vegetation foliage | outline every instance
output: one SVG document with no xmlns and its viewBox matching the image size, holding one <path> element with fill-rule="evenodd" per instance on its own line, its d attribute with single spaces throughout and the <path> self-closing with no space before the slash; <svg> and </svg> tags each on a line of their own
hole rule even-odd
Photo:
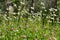
<svg viewBox="0 0 60 40">
<path fill-rule="evenodd" d="M 60 1 L 58 0 L 56 0 L 58 1 L 54 0 L 56 1 L 55 4 L 54 3 L 54 2 L 51 4 L 49 2 L 45 3 L 46 0 L 37 0 L 39 1 L 35 0 L 0 0 L 0 40 L 60 40 L 60 13 L 59 15 L 60 11 Z M 54 5 L 53 7 L 52 4 L 54 4 Z M 49 8 L 48 6 L 49 4 Z"/>
</svg>

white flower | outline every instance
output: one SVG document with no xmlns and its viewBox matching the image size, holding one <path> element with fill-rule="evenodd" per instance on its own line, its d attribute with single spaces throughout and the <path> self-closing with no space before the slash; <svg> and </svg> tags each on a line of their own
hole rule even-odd
<svg viewBox="0 0 60 40">
<path fill-rule="evenodd" d="M 31 13 L 34 13 L 32 10 Z"/>
<path fill-rule="evenodd" d="M 15 7 L 18 5 L 14 4 Z"/>
<path fill-rule="evenodd" d="M 44 5 L 43 1 L 42 3 L 41 1 L 41 5 Z"/>
<path fill-rule="evenodd" d="M 51 22 L 53 21 L 48 20 L 48 22 L 52 23 Z"/>
<path fill-rule="evenodd" d="M 18 16 L 20 14 L 18 11 Z"/>
<path fill-rule="evenodd" d="M 10 6 L 8 7 L 9 13 L 12 13 L 14 10 L 12 6 Z"/>
<path fill-rule="evenodd" d="M 55 14 L 53 14 L 53 16 L 58 16 Z"/>
<path fill-rule="evenodd" d="M 45 9 L 45 7 L 42 7 L 42 9 Z"/>
<path fill-rule="evenodd" d="M 34 9 L 34 7 L 31 7 L 31 9 Z"/>
<path fill-rule="evenodd" d="M 41 14 L 43 11 L 40 11 Z"/>
<path fill-rule="evenodd" d="M 56 11 L 57 11 L 57 9 L 53 9 Z"/>
<path fill-rule="evenodd" d="M 11 6 L 10 5 L 8 10 L 10 11 L 13 11 L 13 7 Z"/>
<path fill-rule="evenodd" d="M 24 5 L 26 3 L 21 2 L 20 3 Z"/>
<path fill-rule="evenodd" d="M 8 15 L 5 14 L 4 16 L 6 17 Z"/>
<path fill-rule="evenodd" d="M 14 18 L 16 18 L 15 15 Z"/>
<path fill-rule="evenodd" d="M 55 13 L 54 10 L 53 13 Z"/>
<path fill-rule="evenodd" d="M 53 19 L 55 18 L 50 18 Z"/>
<path fill-rule="evenodd" d="M 47 11 L 46 9 L 45 11 Z"/>
<path fill-rule="evenodd" d="M 54 8 L 51 8 L 48 10 L 53 11 L 54 11 Z"/>
<path fill-rule="evenodd" d="M 46 18 L 49 18 L 49 16 L 46 16 Z"/>
</svg>

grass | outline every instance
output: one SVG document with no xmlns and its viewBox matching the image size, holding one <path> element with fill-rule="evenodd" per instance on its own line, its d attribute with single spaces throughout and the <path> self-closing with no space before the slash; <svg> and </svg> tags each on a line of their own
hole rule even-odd
<svg viewBox="0 0 60 40">
<path fill-rule="evenodd" d="M 19 10 L 18 15 L 15 16 L 15 13 L 11 13 L 11 14 L 9 14 L 9 16 L 7 17 L 7 15 L 4 13 L 4 14 L 0 14 L 0 40 L 60 40 L 60 23 L 59 22 L 53 21 L 53 24 L 51 20 L 54 20 L 54 18 L 55 16 L 52 17 L 53 14 L 51 14 L 52 12 L 51 11 L 50 12 L 46 12 L 46 10 L 45 9 L 43 9 L 44 12 L 43 12 L 43 17 L 42 17 L 42 10 L 40 10 L 40 12 L 37 13 L 34 13 L 32 12 L 32 14 L 27 12 L 25 9 L 20 12 Z M 59 9 L 60 5 L 58 4 L 58 9 Z M 60 14 L 58 14 L 58 19 L 60 16 L 59 16 Z M 43 21 L 44 21 L 44 25 L 43 25 Z M 60 11 L 58 13 L 60 13 Z M 48 17 L 46 18 L 46 16 Z M 58 2 L 59 3 L 59 2 Z M 28 8 L 27 9 L 28 9 Z M 45 10 L 45 11 L 44 10 Z"/>
<path fill-rule="evenodd" d="M 24 16 L 21 16 L 17 15 L 19 16 L 15 16 L 11 14 L 10 15 L 7 20 L 6 15 L 0 15 L 0 40 L 60 40 L 59 36 L 60 38 L 60 24 L 58 23 L 55 24 L 57 25 L 49 25 L 52 24 L 48 22 L 44 24 L 46 25 L 43 27 L 42 23 L 42 19 L 41 16 L 36 16 L 38 15 L 34 16 L 33 16 L 30 14 L 29 13 L 30 17 L 29 15 L 27 19 L 27 17 L 24 13 Z M 46 20 L 48 20 L 47 18 Z M 20 15 L 21 15 L 21 14 L 20 13 Z M 19 20 L 19 18 L 20 18 L 20 19 Z"/>
</svg>

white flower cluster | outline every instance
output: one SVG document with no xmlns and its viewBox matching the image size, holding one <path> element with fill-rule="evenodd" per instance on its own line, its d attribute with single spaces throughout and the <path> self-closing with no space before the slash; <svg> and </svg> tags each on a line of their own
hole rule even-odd
<svg viewBox="0 0 60 40">
<path fill-rule="evenodd" d="M 57 9 L 53 8 L 48 9 L 51 11 L 57 11 Z"/>
</svg>

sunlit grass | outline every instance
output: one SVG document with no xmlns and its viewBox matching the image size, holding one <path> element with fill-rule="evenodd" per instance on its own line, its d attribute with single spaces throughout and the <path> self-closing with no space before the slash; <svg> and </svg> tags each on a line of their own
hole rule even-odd
<svg viewBox="0 0 60 40">
<path fill-rule="evenodd" d="M 31 15 L 30 13 L 27 19 L 25 14 L 19 16 L 18 14 L 18 16 L 14 16 L 14 13 L 12 16 L 10 13 L 10 15 L 7 20 L 6 15 L 1 15 L 0 18 L 1 18 L 0 21 L 0 40 L 59 40 L 60 38 L 59 39 L 60 35 L 59 37 L 60 33 L 59 29 L 60 30 L 59 24 L 56 23 L 54 26 L 54 24 L 52 25 L 50 21 L 47 21 L 48 19 L 44 20 L 48 22 L 45 23 L 44 27 L 42 23 L 41 14 L 40 14 Z M 39 15 L 41 16 L 37 16 Z M 39 13 L 40 13 L 40 12 L 39 11 Z M 25 17 L 24 18 L 24 16 L 25 16 Z M 18 20 L 19 20 L 19 21 L 18 22 Z"/>
</svg>

